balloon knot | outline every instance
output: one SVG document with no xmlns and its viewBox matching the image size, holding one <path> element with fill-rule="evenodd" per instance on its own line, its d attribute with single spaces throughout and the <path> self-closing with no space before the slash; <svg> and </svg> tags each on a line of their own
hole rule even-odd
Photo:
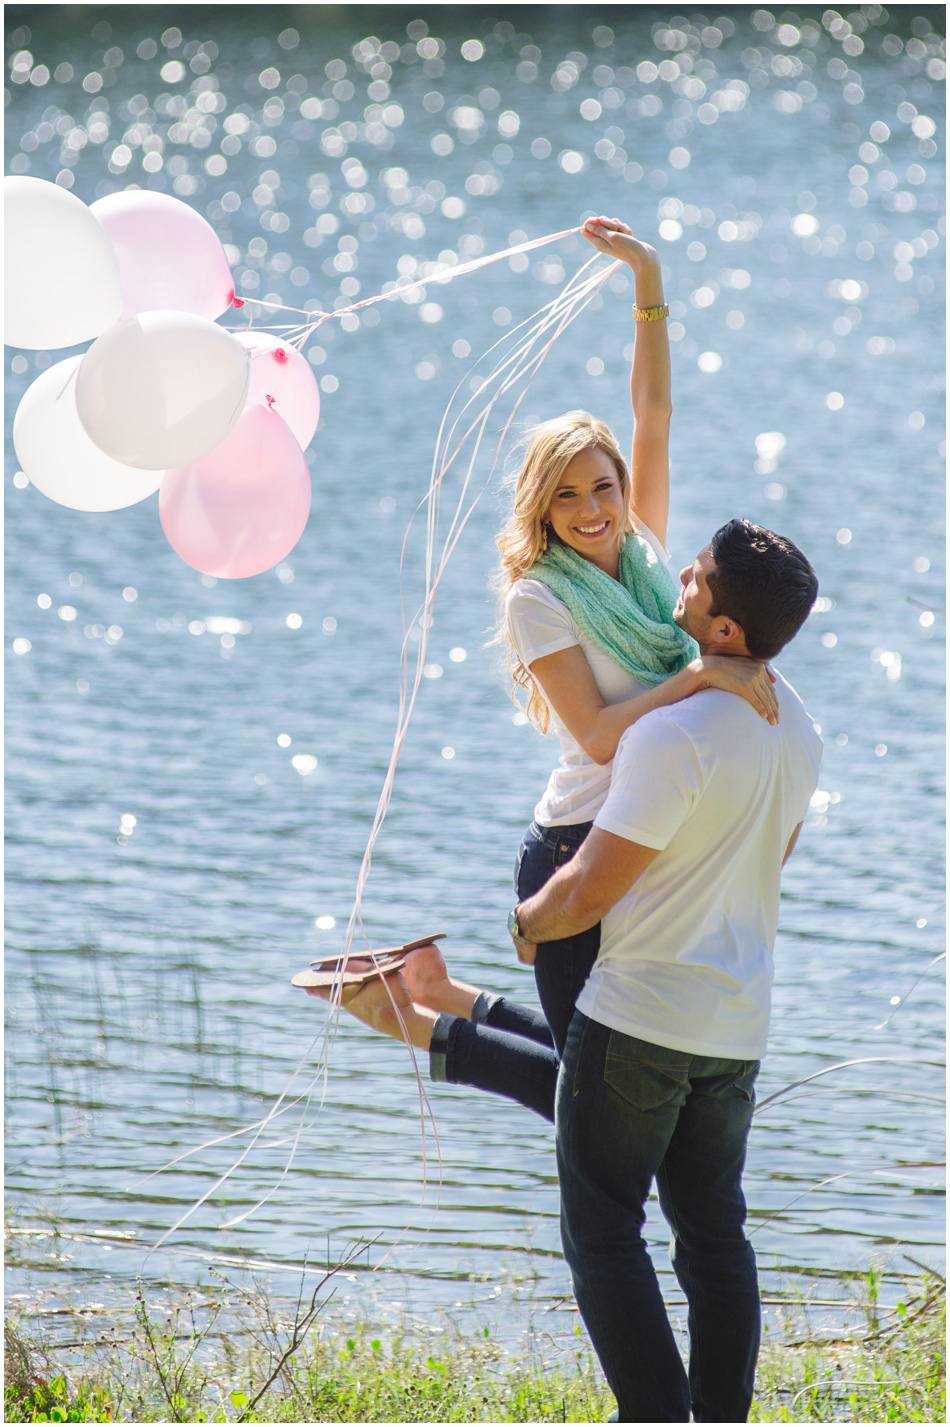
<svg viewBox="0 0 950 1427">
<path fill-rule="evenodd" d="M 273 353 L 275 360 L 282 363 L 288 360 L 287 352 L 282 348 L 276 348 Z"/>
<path fill-rule="evenodd" d="M 272 395 L 266 394 L 265 399 L 269 408 L 272 409 L 275 403 L 276 398 Z"/>
<path fill-rule="evenodd" d="M 245 304 L 245 300 L 235 296 L 232 299 L 232 305 L 236 308 L 241 308 Z"/>
</svg>

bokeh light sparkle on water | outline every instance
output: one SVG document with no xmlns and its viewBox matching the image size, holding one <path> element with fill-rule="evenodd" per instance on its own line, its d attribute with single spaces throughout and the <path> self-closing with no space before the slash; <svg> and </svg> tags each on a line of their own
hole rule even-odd
<svg viewBox="0 0 950 1427">
<path fill-rule="evenodd" d="M 132 183 L 177 195 L 207 215 L 225 243 L 245 306 L 227 321 L 279 328 L 388 290 L 393 300 L 323 323 L 305 347 L 324 400 L 320 428 L 309 452 L 315 507 L 301 543 L 275 571 L 243 583 L 197 577 L 163 544 L 154 499 L 110 516 L 81 515 L 46 502 L 17 470 L 8 432 L 21 392 L 61 354 L 7 352 L 8 864 L 8 1193 L 29 1226 L 43 1206 L 64 1219 L 59 1249 L 23 1234 L 12 1274 L 17 1291 L 123 1285 L 141 1268 L 142 1252 L 226 1166 L 210 1151 L 129 1192 L 128 1186 L 175 1154 L 255 1120 L 272 1104 L 316 1026 L 287 984 L 294 970 L 339 948 L 395 725 L 400 629 L 398 571 L 402 535 L 424 491 L 441 410 L 479 355 L 557 293 L 590 252 L 576 236 L 451 282 L 409 283 L 606 212 L 626 219 L 663 254 L 674 361 L 672 554 L 682 565 L 727 516 L 740 512 L 798 539 L 817 566 L 823 592 L 804 631 L 780 660 L 825 731 L 821 786 L 784 886 L 773 1041 L 762 1075 L 762 1098 L 809 1073 L 864 1056 L 896 1057 L 822 1079 L 763 1112 L 752 1140 L 747 1186 L 757 1251 L 772 1284 L 799 1267 L 814 1277 L 883 1256 L 940 1261 L 942 1118 L 919 1094 L 939 1094 L 941 901 L 943 342 L 943 12 L 927 6 L 690 11 L 634 7 L 270 7 L 7 7 L 6 171 L 51 179 L 89 201 Z M 385 1268 L 413 1307 L 450 1306 L 530 1262 L 542 1304 L 568 1291 L 558 1248 L 556 1179 L 549 1130 L 518 1108 L 459 1090 L 434 1091 L 442 1157 L 421 1216 L 422 1163 L 411 1073 L 399 1050 L 342 1025 L 333 1047 L 327 1099 L 281 1192 L 239 1229 L 218 1231 L 273 1184 L 286 1150 L 269 1144 L 148 1267 L 183 1282 L 220 1252 L 294 1264 L 317 1242 L 408 1229 Z M 441 588 L 418 705 L 365 900 L 368 931 L 383 946 L 443 925 L 460 975 L 524 996 L 504 935 L 512 855 L 552 756 L 505 699 L 486 640 L 494 617 L 486 585 L 501 508 L 492 492 L 475 511 Z M 627 439 L 631 285 L 621 272 L 552 352 L 529 394 L 525 419 L 588 405 Z M 412 594 L 420 584 L 421 533 L 412 527 L 405 569 Z M 665 1230 L 655 1214 L 649 1226 L 662 1268 Z"/>
</svg>

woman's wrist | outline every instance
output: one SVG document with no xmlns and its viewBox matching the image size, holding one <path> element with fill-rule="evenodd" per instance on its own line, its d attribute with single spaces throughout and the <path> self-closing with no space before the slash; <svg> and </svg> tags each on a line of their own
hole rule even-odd
<svg viewBox="0 0 950 1427">
<path fill-rule="evenodd" d="M 707 670 L 701 655 L 690 661 L 684 669 L 675 677 L 684 679 L 684 686 L 688 688 L 688 696 L 701 690 L 706 687 L 707 677 Z"/>
<path fill-rule="evenodd" d="M 637 268 L 643 265 L 653 265 L 659 268 L 660 262 L 658 251 L 651 245 L 633 238 L 625 253 L 625 259 L 631 267 Z"/>
<path fill-rule="evenodd" d="M 628 236 L 624 242 L 618 242 L 613 245 L 613 255 L 631 267 L 635 274 L 652 269 L 659 271 L 660 261 L 658 252 L 652 245 L 644 243 L 638 239 Z"/>
<path fill-rule="evenodd" d="M 666 678 L 651 691 L 654 701 L 650 707 L 664 707 L 688 699 L 703 688 L 703 675 L 699 660 L 694 660 L 676 673 Z"/>
<path fill-rule="evenodd" d="M 635 305 L 640 309 L 662 306 L 665 302 L 662 279 L 660 268 L 658 264 L 651 268 L 635 270 Z"/>
</svg>

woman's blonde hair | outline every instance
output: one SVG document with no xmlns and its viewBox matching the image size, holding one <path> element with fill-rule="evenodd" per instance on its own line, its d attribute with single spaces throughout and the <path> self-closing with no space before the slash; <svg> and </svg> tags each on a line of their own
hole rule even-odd
<svg viewBox="0 0 950 1427">
<path fill-rule="evenodd" d="M 527 576 L 546 547 L 548 538 L 556 540 L 556 534 L 546 532 L 544 519 L 566 467 L 575 456 L 591 448 L 603 451 L 616 467 L 624 504 L 623 534 L 629 533 L 630 478 L 628 468 L 610 428 L 587 412 L 578 409 L 535 426 L 523 437 L 524 458 L 513 480 L 514 498 L 511 516 L 496 538 L 502 561 L 495 578 L 500 608 L 499 641 L 507 645 L 509 667 L 513 681 L 511 697 L 518 704 L 517 689 L 524 689 L 528 692 L 527 717 L 544 734 L 550 725 L 550 712 L 542 693 L 515 650 L 506 627 L 503 604 L 514 582 Z"/>
</svg>

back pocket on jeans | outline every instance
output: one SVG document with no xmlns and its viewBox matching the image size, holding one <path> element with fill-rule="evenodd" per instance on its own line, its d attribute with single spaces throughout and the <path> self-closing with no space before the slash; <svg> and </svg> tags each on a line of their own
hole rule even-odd
<svg viewBox="0 0 950 1427">
<path fill-rule="evenodd" d="M 611 1031 L 605 1062 L 604 1081 L 626 1101 L 643 1112 L 660 1108 L 679 1098 L 684 1100 L 689 1088 L 689 1069 L 692 1056 L 686 1053 L 650 1044 L 616 1031 Z"/>
</svg>

